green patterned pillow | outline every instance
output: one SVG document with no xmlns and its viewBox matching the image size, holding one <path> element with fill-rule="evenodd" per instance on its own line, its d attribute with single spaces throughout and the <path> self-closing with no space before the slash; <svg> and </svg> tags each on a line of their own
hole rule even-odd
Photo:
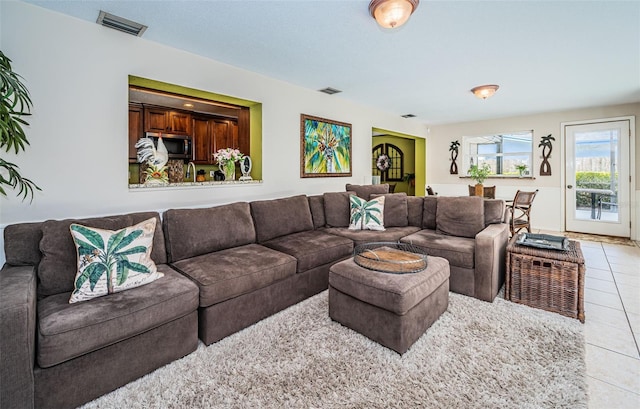
<svg viewBox="0 0 640 409">
<path fill-rule="evenodd" d="M 367 201 L 354 195 L 350 195 L 350 221 L 349 230 L 375 230 L 384 231 L 384 206 L 385 196 L 381 196 L 369 201 Z"/>
<path fill-rule="evenodd" d="M 151 218 L 136 225 L 115 231 L 92 228 L 77 224 L 71 224 L 70 229 L 77 251 L 77 263 L 78 269 L 75 279 L 75 288 L 71 295 L 69 303 L 73 303 L 86 300 L 140 286 L 151 282 L 163 277 L 163 273 L 157 271 L 157 267 L 151 258 L 152 245 L 157 219 Z"/>
</svg>

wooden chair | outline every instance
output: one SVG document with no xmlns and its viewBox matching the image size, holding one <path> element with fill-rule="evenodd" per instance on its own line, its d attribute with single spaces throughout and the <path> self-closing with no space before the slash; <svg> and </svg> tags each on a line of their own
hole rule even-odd
<svg viewBox="0 0 640 409">
<path fill-rule="evenodd" d="M 520 230 L 525 229 L 529 232 L 531 232 L 530 227 L 531 226 L 530 213 L 533 201 L 538 191 L 538 188 L 533 192 L 527 192 L 518 190 L 512 202 L 508 200 L 507 209 L 509 220 L 508 219 L 511 235 L 512 236 L 519 232 Z"/>
<path fill-rule="evenodd" d="M 483 197 L 486 198 L 491 199 L 495 199 L 496 186 L 492 186 L 484 186 L 483 189 Z M 475 186 L 473 185 L 468 185 L 469 191 L 469 196 L 475 196 Z"/>
</svg>

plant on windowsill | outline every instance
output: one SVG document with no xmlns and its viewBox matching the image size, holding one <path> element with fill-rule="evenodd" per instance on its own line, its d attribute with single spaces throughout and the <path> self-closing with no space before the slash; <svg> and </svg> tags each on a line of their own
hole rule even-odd
<svg viewBox="0 0 640 409">
<path fill-rule="evenodd" d="M 0 148 L 8 152 L 13 148 L 16 154 L 26 149 L 25 145 L 29 144 L 22 126 L 29 124 L 21 117 L 30 115 L 32 103 L 27 89 L 21 81 L 22 77 L 13 71 L 11 67 L 11 60 L 0 50 Z M 21 175 L 17 165 L 0 158 L 0 180 L 0 195 L 7 196 L 4 186 L 8 186 L 12 189 L 19 189 L 18 196 L 22 196 L 24 201 L 29 195 L 33 201 L 34 190 L 41 190 L 35 183 Z"/>
<path fill-rule="evenodd" d="M 480 166 L 476 165 L 471 165 L 468 171 L 468 173 L 472 179 L 476 181 L 475 190 L 475 195 L 478 196 L 483 197 L 483 182 L 487 179 L 491 172 L 491 168 L 490 168 L 489 164 L 485 163 Z"/>
<path fill-rule="evenodd" d="M 521 178 L 525 176 L 527 174 L 528 170 L 528 166 L 525 164 L 519 164 L 515 166 L 517 170 L 519 173 L 519 177 Z"/>
</svg>

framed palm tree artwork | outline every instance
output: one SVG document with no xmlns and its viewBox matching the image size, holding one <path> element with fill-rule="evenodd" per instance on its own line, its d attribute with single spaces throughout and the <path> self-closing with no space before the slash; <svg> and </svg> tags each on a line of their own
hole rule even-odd
<svg viewBox="0 0 640 409">
<path fill-rule="evenodd" d="M 331 177 L 352 176 L 352 145 L 351 141 L 352 131 L 351 124 L 326 119 L 307 115 L 301 113 L 300 150 L 300 178 L 315 177 Z"/>
</svg>

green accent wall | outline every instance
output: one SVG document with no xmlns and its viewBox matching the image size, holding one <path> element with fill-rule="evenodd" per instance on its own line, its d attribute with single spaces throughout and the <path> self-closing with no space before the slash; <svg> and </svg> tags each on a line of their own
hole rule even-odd
<svg viewBox="0 0 640 409">
<path fill-rule="evenodd" d="M 129 85 L 131 85 L 198 98 L 203 99 L 237 105 L 238 106 L 248 107 L 250 111 L 250 150 L 249 155 L 252 161 L 252 169 L 251 176 L 256 180 L 262 180 L 262 104 L 258 102 L 243 99 L 201 90 L 130 75 L 129 78 Z M 206 174 L 208 179 L 208 166 L 198 166 L 198 169 L 202 168 L 207 170 Z M 216 170 L 218 166 L 214 166 Z"/>
<path fill-rule="evenodd" d="M 412 193 L 416 196 L 425 196 L 426 190 L 425 188 L 426 178 L 425 172 L 426 168 L 426 140 L 423 138 L 397 132 L 377 128 L 373 128 L 371 132 L 385 134 L 385 136 L 376 136 L 372 137 L 372 147 L 382 143 L 390 143 L 399 147 L 405 155 L 405 160 L 404 173 L 415 173 L 416 178 L 414 192 L 408 192 L 408 186 L 406 182 L 397 182 L 396 188 L 395 192 L 405 192 Z"/>
</svg>

